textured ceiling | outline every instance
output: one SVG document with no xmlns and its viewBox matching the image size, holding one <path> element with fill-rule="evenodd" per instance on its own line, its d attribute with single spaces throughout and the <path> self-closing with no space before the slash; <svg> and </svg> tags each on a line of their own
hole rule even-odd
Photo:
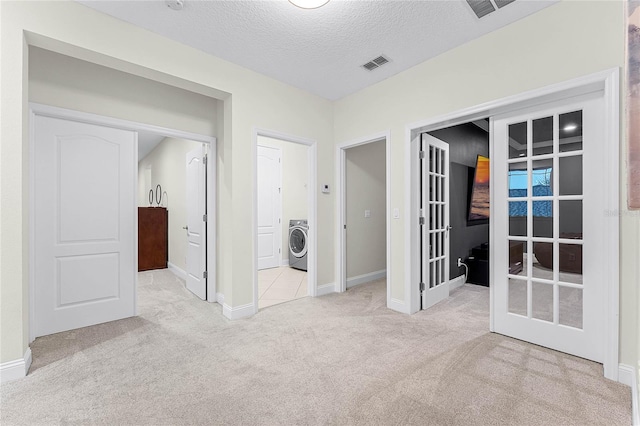
<svg viewBox="0 0 640 426">
<path fill-rule="evenodd" d="M 357 0 L 332 0 L 322 8 L 310 10 L 297 8 L 285 0 L 269 1 L 202 1 L 186 0 L 182 11 L 170 10 L 163 1 L 85 1 L 80 2 L 95 9 L 242 66 L 331 100 L 338 99 L 387 78 L 428 59 L 547 7 L 558 0 L 518 0 L 478 20 L 464 0 L 422 0 L 414 1 L 392 0 L 363 1 Z M 392 62 L 370 72 L 360 66 L 383 53 Z"/>
</svg>

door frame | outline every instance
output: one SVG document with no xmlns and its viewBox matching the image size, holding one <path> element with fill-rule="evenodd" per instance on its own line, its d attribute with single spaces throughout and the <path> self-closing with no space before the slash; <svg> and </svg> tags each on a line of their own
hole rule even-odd
<svg viewBox="0 0 640 426">
<path fill-rule="evenodd" d="M 345 233 L 346 211 L 346 150 L 352 148 L 376 142 L 384 141 L 385 145 L 386 193 L 385 197 L 386 209 L 386 256 L 387 296 L 387 307 L 394 303 L 392 298 L 390 281 L 391 273 L 391 243 L 390 223 L 391 218 L 390 197 L 391 180 L 390 165 L 391 150 L 390 145 L 390 129 L 382 132 L 345 142 L 340 143 L 336 145 L 336 198 L 337 202 L 336 217 L 336 243 L 337 241 L 335 292 L 345 292 L 347 288 L 346 265 L 346 237 Z"/>
<path fill-rule="evenodd" d="M 35 116 L 43 116 L 133 131 L 137 132 L 142 131 L 159 134 L 163 136 L 187 139 L 208 144 L 208 156 L 217 157 L 216 142 L 215 137 L 120 119 L 37 103 L 29 102 L 29 109 L 29 307 L 29 344 L 35 340 L 34 332 L 35 316 L 35 284 L 34 280 L 35 256 L 35 172 L 35 133 L 34 128 Z M 207 161 L 207 210 L 208 214 L 207 233 L 207 268 L 208 272 L 207 287 L 207 302 L 216 302 L 216 212 L 216 161 Z M 137 255 L 138 245 L 137 238 L 134 237 L 135 269 L 135 281 L 134 296 L 136 300 L 134 314 L 138 315 L 137 286 L 137 270 L 138 260 Z M 137 236 L 138 229 L 137 222 L 137 209 L 138 203 L 137 196 L 132 202 L 132 213 L 134 217 L 134 235 Z M 134 150 L 135 178 L 133 184 L 137 189 L 138 181 L 137 169 L 138 161 L 137 136 Z"/>
<path fill-rule="evenodd" d="M 419 242 L 417 236 L 418 223 L 417 214 L 410 214 L 417 209 L 418 146 L 417 141 L 421 133 L 440 129 L 476 120 L 565 99 L 580 95 L 601 91 L 605 105 L 604 127 L 607 140 L 619 142 L 610 147 L 603 162 L 605 187 L 611 188 L 602 204 L 603 212 L 608 217 L 603 225 L 607 238 L 605 251 L 608 255 L 602 260 L 606 276 L 611 277 L 606 284 L 603 306 L 605 323 L 604 342 L 604 377 L 617 381 L 619 376 L 619 217 L 617 213 L 619 208 L 620 92 L 620 68 L 612 68 L 603 71 L 488 102 L 424 120 L 408 124 L 405 128 L 405 179 L 409 193 L 405 200 L 405 254 L 405 285 L 406 303 L 400 312 L 415 313 L 420 309 L 419 278 Z M 494 288 L 490 286 L 490 331 L 494 332 Z M 494 259 L 494 218 L 491 214 L 490 221 L 490 258 Z M 490 134 L 490 158 L 494 148 L 493 134 Z M 490 282 L 493 281 L 494 267 L 490 264 Z M 494 202 L 493 186 L 490 191 L 491 195 L 491 202 Z"/>
<path fill-rule="evenodd" d="M 258 263 L 257 242 L 258 237 L 257 230 L 257 156 L 258 136 L 266 137 L 307 146 L 308 166 L 308 183 L 307 187 L 308 221 L 309 227 L 308 231 L 307 274 L 307 287 L 308 295 L 314 298 L 317 294 L 317 223 L 317 141 L 310 139 L 291 135 L 280 132 L 262 128 L 254 127 L 252 131 L 251 157 L 253 174 L 252 181 L 253 192 L 252 203 L 252 219 L 251 224 L 253 232 L 252 264 L 253 270 L 253 315 L 259 311 L 258 304 L 259 300 L 257 261 Z"/>
<path fill-rule="evenodd" d="M 284 224 L 282 221 L 283 217 L 283 195 L 282 191 L 283 183 L 283 179 L 282 164 L 280 161 L 279 166 L 279 176 L 278 185 L 280 189 L 279 196 L 279 205 L 280 223 L 277 224 L 278 244 L 280 250 L 278 254 L 278 267 L 284 266 L 282 258 L 285 247 L 282 246 L 282 236 Z M 282 148 L 264 145 L 260 145 L 259 142 L 256 147 L 256 156 L 258 148 L 259 147 L 278 150 L 280 158 L 282 160 Z M 256 205 L 256 215 L 258 210 Z M 256 260 L 256 269 L 258 264 Z M 256 196 L 257 194 L 257 186 L 256 187 Z M 257 229 L 257 221 L 256 223 L 256 231 Z M 256 167 L 256 173 L 257 171 L 257 165 Z M 257 250 L 257 244 L 256 246 L 256 252 Z"/>
</svg>

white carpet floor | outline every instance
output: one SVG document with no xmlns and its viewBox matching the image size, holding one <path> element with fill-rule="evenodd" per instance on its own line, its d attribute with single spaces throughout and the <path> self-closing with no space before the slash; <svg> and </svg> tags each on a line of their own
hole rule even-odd
<svg viewBox="0 0 640 426">
<path fill-rule="evenodd" d="M 251 318 L 230 322 L 222 316 L 220 306 L 195 299 L 169 271 L 141 273 L 138 317 L 39 338 L 32 344 L 34 362 L 27 378 L 1 385 L 0 424 L 4 425 L 177 425 L 190 424 L 213 425 L 490 425 L 631 425 L 631 401 L 629 388 L 603 378 L 601 365 L 488 332 L 488 289 L 467 284 L 454 292 L 448 300 L 427 311 L 408 316 L 385 308 L 385 281 L 358 286 L 345 293 L 296 300 L 266 308 Z"/>
</svg>

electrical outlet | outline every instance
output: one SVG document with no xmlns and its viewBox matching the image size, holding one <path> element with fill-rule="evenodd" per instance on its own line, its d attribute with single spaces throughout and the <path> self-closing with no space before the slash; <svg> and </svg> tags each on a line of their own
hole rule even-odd
<svg viewBox="0 0 640 426">
<path fill-rule="evenodd" d="M 457 266 L 460 267 L 463 265 L 462 259 L 460 258 L 458 258 L 457 262 Z"/>
</svg>

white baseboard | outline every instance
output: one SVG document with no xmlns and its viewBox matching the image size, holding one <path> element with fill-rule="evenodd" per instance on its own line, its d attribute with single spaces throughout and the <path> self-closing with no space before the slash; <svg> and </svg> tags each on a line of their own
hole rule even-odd
<svg viewBox="0 0 640 426">
<path fill-rule="evenodd" d="M 170 262 L 167 262 L 167 266 L 170 271 L 176 275 L 176 276 L 185 281 L 187 280 L 187 275 L 185 271 L 174 264 Z"/>
<path fill-rule="evenodd" d="M 465 275 L 462 275 L 458 277 L 453 279 L 449 280 L 450 291 L 452 291 L 464 285 L 466 281 Z"/>
<path fill-rule="evenodd" d="M 316 295 L 317 297 L 329 294 L 335 292 L 335 284 L 331 283 L 330 284 L 326 284 L 318 286 L 316 290 Z"/>
<path fill-rule="evenodd" d="M 252 303 L 235 307 L 231 307 L 223 302 L 223 315 L 229 319 L 234 320 L 245 318 L 252 316 L 256 313 L 255 310 L 255 305 Z"/>
<path fill-rule="evenodd" d="M 289 261 L 288 259 L 284 260 L 284 258 L 281 263 L 281 266 L 286 267 L 290 266 L 289 265 Z"/>
<path fill-rule="evenodd" d="M 389 298 L 387 302 L 387 308 L 388 308 L 401 313 L 410 314 L 410 311 L 408 305 L 402 300 L 391 298 Z"/>
<path fill-rule="evenodd" d="M 31 349 L 28 347 L 23 357 L 23 358 L 8 362 L 0 364 L 0 383 L 5 383 L 22 378 L 26 376 L 31 365 L 32 360 L 32 356 Z"/>
<path fill-rule="evenodd" d="M 381 279 L 386 277 L 386 269 L 369 273 L 352 277 L 346 279 L 346 285 L 347 289 L 362 284 Z"/>
<path fill-rule="evenodd" d="M 621 383 L 631 387 L 632 395 L 632 424 L 635 426 L 640 426 L 640 415 L 638 403 L 638 379 L 635 368 L 624 364 L 619 365 L 618 381 Z"/>
<path fill-rule="evenodd" d="M 216 302 L 223 306 L 224 303 L 224 294 L 220 293 L 217 293 L 216 296 Z"/>
</svg>

